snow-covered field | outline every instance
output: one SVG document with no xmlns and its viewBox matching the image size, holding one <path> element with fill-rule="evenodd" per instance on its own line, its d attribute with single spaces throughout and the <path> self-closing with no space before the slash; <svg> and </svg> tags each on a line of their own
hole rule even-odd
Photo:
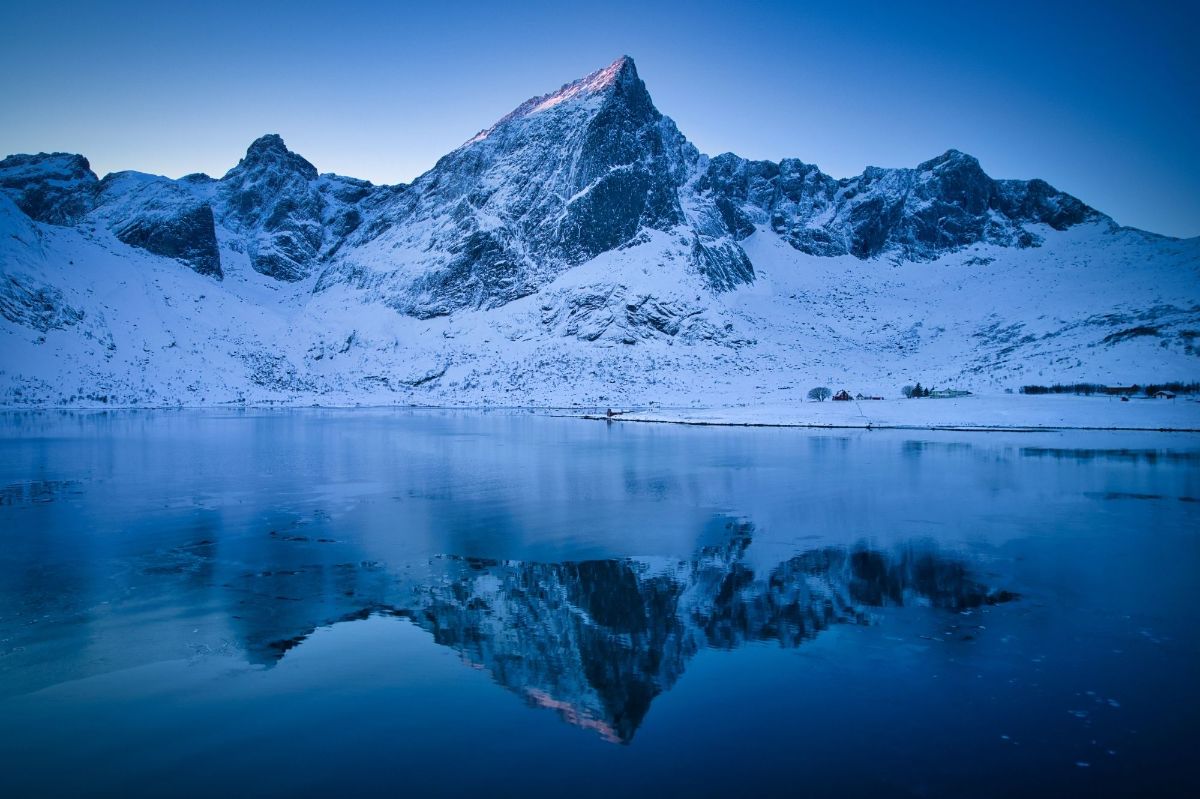
<svg viewBox="0 0 1200 799">
<path fill-rule="evenodd" d="M 1085 381 L 1118 385 L 1198 378 L 1200 358 L 1190 352 L 1199 280 L 1190 242 L 1156 246 L 1152 263 L 1139 234 L 1085 226 L 1049 234 L 1043 248 L 1021 250 L 982 244 L 926 264 L 804 255 L 767 233 L 756 233 L 743 243 L 758 268 L 755 282 L 713 296 L 674 259 L 669 235 L 659 233 L 640 246 L 609 252 L 560 276 L 536 293 L 491 310 L 469 310 L 424 320 L 399 313 L 360 289 L 340 286 L 314 293 L 314 280 L 283 283 L 252 270 L 243 254 L 224 249 L 225 279 L 220 283 L 107 237 L 106 233 L 26 223 L 41 250 L 5 260 L 7 279 L 42 303 L 46 317 L 29 325 L 1 319 L 0 402 L 13 407 L 61 407 L 250 404 L 525 406 L 538 407 L 753 406 L 810 409 L 800 402 L 813 385 L 895 399 L 905 383 L 972 390 L 1019 408 L 1040 407 L 1038 399 L 1003 395 L 1023 384 Z M 956 405 L 934 400 L 929 407 L 945 414 Z M 1120 331 L 1140 328 L 1152 334 L 1120 337 Z M 921 423 L 959 424 L 949 417 Z M 993 424 L 1027 424 L 998 417 Z"/>
</svg>

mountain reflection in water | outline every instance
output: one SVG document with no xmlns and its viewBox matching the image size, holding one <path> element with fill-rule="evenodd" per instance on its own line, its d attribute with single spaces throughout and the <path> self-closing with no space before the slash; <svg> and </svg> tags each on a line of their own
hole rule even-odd
<svg viewBox="0 0 1200 799">
<path fill-rule="evenodd" d="M 466 663 L 488 670 L 495 681 L 532 704 L 556 710 L 564 721 L 593 730 L 611 742 L 629 743 L 655 699 L 679 680 L 689 659 L 703 647 L 731 649 L 756 640 L 793 648 L 836 624 L 870 624 L 870 608 L 919 604 L 954 612 L 1010 600 L 1016 595 L 980 583 L 961 560 L 941 553 L 933 543 L 911 543 L 885 552 L 862 545 L 850 548 L 828 546 L 805 551 L 763 572 L 744 560 L 754 530 L 750 523 L 727 521 L 728 542 L 703 548 L 688 560 L 609 559 L 555 563 L 503 561 L 453 556 L 433 557 L 421 578 L 395 577 L 380 563 L 345 564 L 245 575 L 238 584 L 238 621 L 250 659 L 268 666 L 285 657 L 317 627 L 378 614 L 405 618 L 432 634 L 434 642 L 457 651 Z"/>
<path fill-rule="evenodd" d="M 1195 499 L 1200 496 L 1200 435 L 1078 432 L 798 431 L 595 424 L 541 414 L 357 410 L 9 414 L 0 443 L 0 796 L 35 796 L 304 795 L 737 796 L 1199 796 L 1192 759 L 1200 705 Z"/>
</svg>

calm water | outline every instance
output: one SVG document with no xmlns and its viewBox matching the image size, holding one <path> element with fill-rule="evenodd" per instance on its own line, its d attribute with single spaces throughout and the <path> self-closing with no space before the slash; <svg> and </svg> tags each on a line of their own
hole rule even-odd
<svg viewBox="0 0 1200 799">
<path fill-rule="evenodd" d="M 0 414 L 0 796 L 586 795 L 1181 796 L 1200 792 L 1194 757 L 1200 738 L 1200 437 L 1156 434 L 982 434 L 711 429 L 597 423 L 528 414 L 294 411 Z"/>
</svg>

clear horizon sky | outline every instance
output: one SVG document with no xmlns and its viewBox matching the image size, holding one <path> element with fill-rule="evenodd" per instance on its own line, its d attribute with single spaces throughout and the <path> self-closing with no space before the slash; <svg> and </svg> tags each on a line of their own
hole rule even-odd
<svg viewBox="0 0 1200 799">
<path fill-rule="evenodd" d="M 384 183 L 409 182 L 445 154 L 529 97 L 544 94 L 625 54 L 631 55 L 656 104 L 702 152 L 763 159 L 800 158 L 837 177 L 856 175 L 866 166 L 913 166 L 952 147 L 974 154 L 993 178 L 1042 178 L 1127 225 L 1176 236 L 1200 236 L 1200 2 L 1094 2 L 710 2 L 499 3 L 291 2 L 27 2 L 1 0 L 0 71 L 4 87 L 0 153 L 63 151 L 84 153 L 98 174 L 131 169 L 177 177 L 197 170 L 219 176 L 235 164 L 255 137 L 273 131 L 320 169 Z"/>
</svg>

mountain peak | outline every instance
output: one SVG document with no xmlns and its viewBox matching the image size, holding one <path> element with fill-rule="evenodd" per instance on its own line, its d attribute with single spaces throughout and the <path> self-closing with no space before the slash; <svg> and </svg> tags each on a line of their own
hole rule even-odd
<svg viewBox="0 0 1200 799">
<path fill-rule="evenodd" d="M 582 79 L 578 82 L 592 81 L 597 88 L 639 79 L 634 59 L 627 55 L 622 55 L 607 66 Z"/>
<path fill-rule="evenodd" d="M 286 153 L 290 152 L 287 148 L 280 134 L 270 133 L 262 136 L 252 142 L 247 151 L 247 155 L 263 154 L 269 152 L 273 152 Z"/>
<path fill-rule="evenodd" d="M 917 171 L 929 171 L 948 164 L 952 164 L 980 169 L 978 160 L 974 157 L 956 149 L 952 148 L 936 157 L 923 162 L 916 167 Z"/>
<path fill-rule="evenodd" d="M 88 160 L 82 155 L 62 152 L 44 153 L 34 154 L 12 154 L 0 161 L 0 169 L 7 175 L 19 175 L 31 178 L 47 176 L 61 181 L 89 179 L 93 182 L 97 179 L 92 171 Z"/>
<path fill-rule="evenodd" d="M 527 102 L 533 103 L 537 101 L 536 105 L 539 109 L 552 106 L 575 97 L 593 95 L 615 86 L 627 86 L 639 80 L 635 63 L 629 55 L 622 55 L 608 65 L 572 82 L 565 84 L 557 91 Z"/>
<path fill-rule="evenodd" d="M 466 142 L 464 146 L 484 140 L 502 126 L 516 119 L 529 117 L 576 100 L 586 100 L 621 89 L 634 89 L 645 93 L 645 89 L 638 75 L 634 60 L 629 55 L 622 55 L 611 63 L 581 78 L 563 85 L 557 91 L 528 99 L 492 126 L 484 130 Z"/>
<path fill-rule="evenodd" d="M 66 225 L 75 223 L 92 208 L 98 179 L 91 169 L 88 160 L 80 154 L 58 153 L 16 154 L 0 160 L 0 190 L 7 191 L 20 209 L 33 219 L 53 224 Z"/>
<path fill-rule="evenodd" d="M 259 137 L 248 147 L 245 157 L 232 169 L 226 175 L 226 179 L 232 175 L 252 169 L 279 168 L 300 174 L 307 179 L 315 179 L 318 174 L 316 168 L 304 158 L 289 150 L 279 134 L 270 133 Z"/>
</svg>

